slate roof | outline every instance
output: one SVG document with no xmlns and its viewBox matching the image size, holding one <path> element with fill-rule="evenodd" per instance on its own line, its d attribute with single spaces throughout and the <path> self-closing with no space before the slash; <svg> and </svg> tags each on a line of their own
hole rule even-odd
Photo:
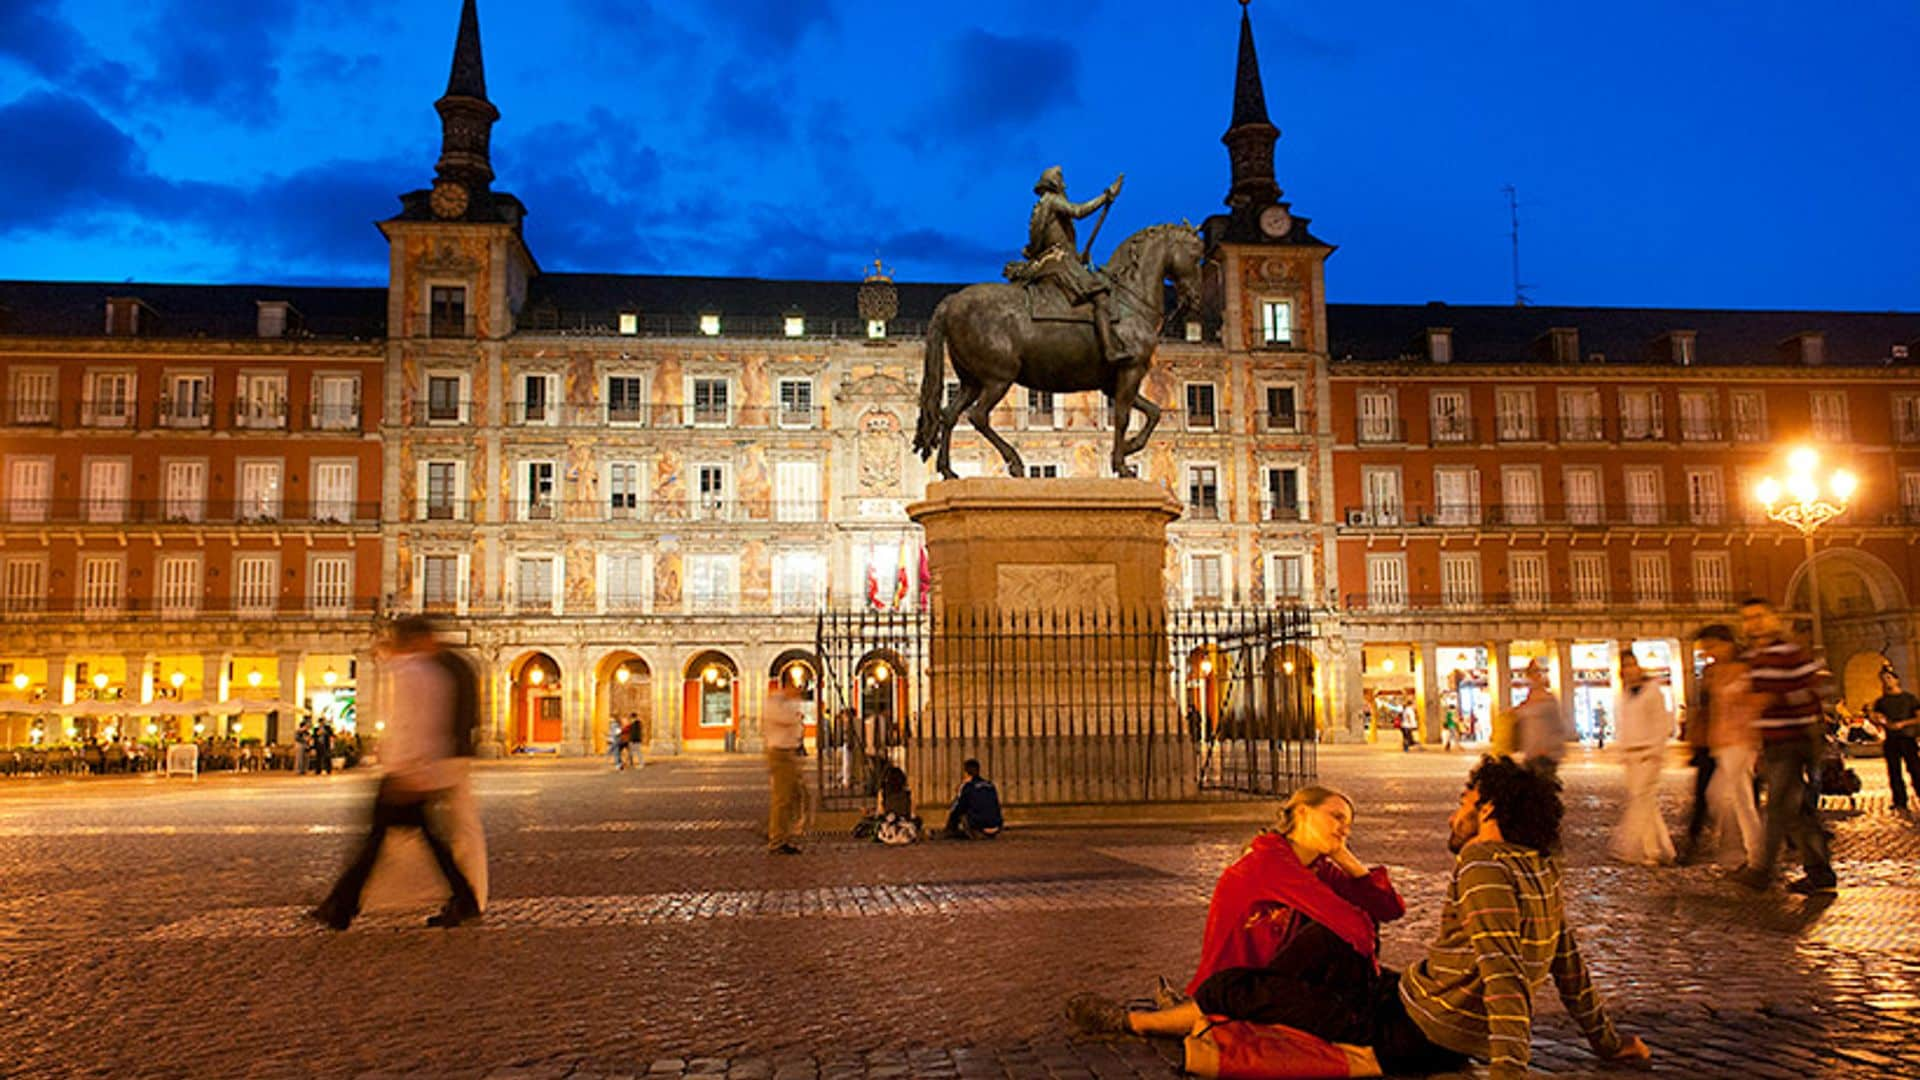
<svg viewBox="0 0 1920 1080">
<path fill-rule="evenodd" d="M 568 273 L 542 273 L 529 284 L 526 309 L 549 307 L 563 313 L 582 313 L 612 321 L 621 310 L 688 316 L 712 312 L 756 318 L 777 318 L 797 309 L 811 318 L 858 320 L 859 281 L 778 280 L 746 277 L 718 277 Z M 942 298 L 964 286 L 956 284 L 902 282 L 895 285 L 899 307 L 897 319 L 924 323 Z"/>
<path fill-rule="evenodd" d="M 376 340 L 386 336 L 387 292 L 385 287 L 317 287 L 309 286 L 0 281 L 0 335 L 97 337 L 104 333 L 107 299 L 130 296 L 143 302 L 151 312 L 141 314 L 141 337 L 255 338 L 258 330 L 257 301 L 287 300 L 298 313 L 306 334 L 316 337 Z"/>
</svg>

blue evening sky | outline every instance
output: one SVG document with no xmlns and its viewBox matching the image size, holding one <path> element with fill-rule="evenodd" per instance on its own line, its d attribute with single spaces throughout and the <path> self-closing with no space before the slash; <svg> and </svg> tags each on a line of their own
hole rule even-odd
<svg viewBox="0 0 1920 1080">
<path fill-rule="evenodd" d="M 1501 303 L 1512 298 L 1504 184 L 1517 185 L 1523 205 L 1523 274 L 1534 303 L 1886 310 L 1920 308 L 1920 149 L 1910 80 L 1920 9 L 1912 0 L 1616 0 L 1603 4 L 1536 0 L 1252 0 L 1285 197 L 1337 251 L 1327 277 L 1335 301 Z M 1046 164 L 1064 164 L 1073 196 L 1088 198 L 1120 170 L 1129 178 L 1099 248 L 1148 223 L 1215 213 L 1229 181 L 1225 148 L 1240 7 L 1236 0 L 966 0 L 480 0 L 499 187 L 526 201 L 528 242 L 546 269 L 855 279 L 877 252 L 907 280 L 990 279 L 1022 243 L 1032 180 Z M 396 194 L 430 183 L 459 0 L 0 0 L 0 278 L 383 283 L 385 245 L 371 223 L 398 210 Z"/>
</svg>

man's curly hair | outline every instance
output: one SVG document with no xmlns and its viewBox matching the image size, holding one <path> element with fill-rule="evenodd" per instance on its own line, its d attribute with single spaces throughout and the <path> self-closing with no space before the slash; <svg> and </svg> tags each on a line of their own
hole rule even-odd
<svg viewBox="0 0 1920 1080">
<path fill-rule="evenodd" d="M 1468 777 L 1468 787 L 1476 791 L 1482 804 L 1490 806 L 1504 840 L 1533 849 L 1544 855 L 1558 851 L 1563 810 L 1560 781 L 1550 774 L 1503 757 L 1486 756 L 1476 765 Z"/>
</svg>

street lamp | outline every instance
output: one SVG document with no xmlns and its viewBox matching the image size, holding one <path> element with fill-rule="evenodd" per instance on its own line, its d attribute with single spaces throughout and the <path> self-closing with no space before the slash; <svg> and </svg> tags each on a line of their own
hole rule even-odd
<svg viewBox="0 0 1920 1080">
<path fill-rule="evenodd" d="M 1816 655 L 1825 652 L 1821 606 L 1815 562 L 1814 534 L 1822 526 L 1844 512 L 1858 485 L 1857 478 L 1845 469 L 1834 469 L 1826 478 L 1824 488 L 1818 474 L 1820 464 L 1818 452 L 1802 445 L 1788 454 L 1786 479 L 1765 476 L 1755 485 L 1754 494 L 1772 520 L 1789 526 L 1800 532 L 1804 541 L 1812 619 L 1813 649 Z"/>
</svg>

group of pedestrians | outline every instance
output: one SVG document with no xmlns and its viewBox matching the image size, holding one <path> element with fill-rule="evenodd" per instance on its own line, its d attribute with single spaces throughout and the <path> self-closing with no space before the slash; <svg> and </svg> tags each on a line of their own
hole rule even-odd
<svg viewBox="0 0 1920 1080">
<path fill-rule="evenodd" d="M 629 713 L 625 718 L 615 715 L 609 717 L 607 736 L 609 757 L 616 771 L 644 768 L 645 763 L 644 756 L 646 732 L 637 713 Z"/>
<path fill-rule="evenodd" d="M 297 775 L 318 774 L 332 775 L 336 735 L 334 729 L 328 721 L 322 719 L 314 722 L 301 722 L 296 731 L 294 742 L 294 770 Z"/>
</svg>

